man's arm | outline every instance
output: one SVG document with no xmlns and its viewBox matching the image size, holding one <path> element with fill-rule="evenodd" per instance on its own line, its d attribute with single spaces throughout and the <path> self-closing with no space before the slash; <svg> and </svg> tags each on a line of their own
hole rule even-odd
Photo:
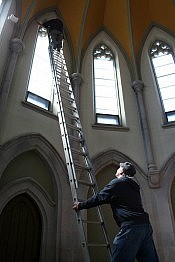
<svg viewBox="0 0 175 262">
<path fill-rule="evenodd" d="M 76 210 L 87 209 L 100 205 L 108 203 L 110 198 L 114 194 L 116 190 L 116 181 L 117 183 L 116 179 L 114 179 L 108 184 L 100 191 L 93 196 L 88 199 L 87 201 L 81 202 L 75 202 L 73 205 L 73 209 Z"/>
</svg>

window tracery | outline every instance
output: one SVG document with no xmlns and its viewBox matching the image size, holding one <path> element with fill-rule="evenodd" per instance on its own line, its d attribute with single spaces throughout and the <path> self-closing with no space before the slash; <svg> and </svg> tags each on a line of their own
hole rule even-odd
<svg viewBox="0 0 175 262">
<path fill-rule="evenodd" d="M 172 49 L 168 44 L 163 41 L 159 40 L 156 40 L 152 45 L 150 49 L 150 55 L 155 75 L 156 81 L 158 86 L 158 90 L 160 95 L 160 99 L 162 104 L 163 110 L 165 114 L 167 123 L 168 122 L 174 122 L 175 120 L 175 61 L 174 54 Z"/>
<path fill-rule="evenodd" d="M 120 110 L 119 106 L 119 102 L 118 89 L 116 75 L 115 61 L 114 56 L 112 52 L 105 44 L 101 43 L 95 48 L 93 52 L 94 72 L 94 87 L 95 105 L 96 123 L 101 124 L 120 125 L 119 114 Z"/>
</svg>

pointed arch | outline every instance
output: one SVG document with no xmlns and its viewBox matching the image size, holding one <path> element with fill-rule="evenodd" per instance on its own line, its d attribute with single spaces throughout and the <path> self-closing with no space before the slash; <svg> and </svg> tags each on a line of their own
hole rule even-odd
<svg viewBox="0 0 175 262">
<path fill-rule="evenodd" d="M 8 183 L 1 189 L 0 194 L 1 199 L 0 208 L 0 213 L 7 203 L 16 196 L 20 194 L 25 193 L 29 195 L 34 201 L 37 205 L 40 211 L 42 219 L 43 227 L 43 233 L 41 243 L 42 248 L 41 255 L 41 261 L 54 261 L 59 255 L 59 250 L 61 230 L 61 215 L 60 211 L 62 207 L 62 185 L 67 183 L 67 175 L 66 168 L 62 160 L 56 151 L 53 147 L 45 138 L 38 134 L 31 134 L 18 137 L 10 141 L 3 145 L 0 149 L 0 177 L 8 165 L 14 158 L 23 153 L 31 150 L 35 150 L 41 154 L 50 167 L 52 171 L 54 183 L 53 182 L 55 199 L 53 200 L 43 187 L 33 179 L 29 177 L 25 177 L 14 180 Z M 57 219 L 54 219 L 56 215 Z"/>
<path fill-rule="evenodd" d="M 127 93 L 132 91 L 130 86 L 131 78 L 131 74 L 127 63 L 123 54 L 120 49 L 110 36 L 104 31 L 102 30 L 96 35 L 94 37 L 89 44 L 86 49 L 83 57 L 81 69 L 82 73 L 83 76 L 84 74 L 84 82 L 88 88 L 82 88 L 81 91 L 81 95 L 84 97 L 88 97 L 87 101 L 87 105 L 92 104 L 91 109 L 89 110 L 93 111 L 89 113 L 92 119 L 92 123 L 96 126 L 96 115 L 94 114 L 95 110 L 94 94 L 93 67 L 93 51 L 95 47 L 101 44 L 105 45 L 110 49 L 114 56 L 115 65 L 116 69 L 116 76 L 115 74 L 117 84 L 118 86 L 118 93 L 120 109 L 121 120 L 120 123 L 120 127 L 125 127 L 127 126 L 126 122 L 126 118 L 124 100 L 124 93 L 127 89 Z"/>
<path fill-rule="evenodd" d="M 152 35 L 154 35 L 154 32 L 157 36 L 158 31 L 161 35 L 165 33 L 166 34 L 173 38 L 174 37 L 174 33 L 168 28 L 167 28 L 164 26 L 158 23 L 153 22 L 153 23 L 150 24 L 145 31 L 144 37 L 143 37 L 140 48 L 139 49 L 137 57 L 137 61 L 139 66 L 139 75 L 141 78 L 141 63 L 142 55 L 145 44 L 151 36 Z M 163 38 L 162 40 L 167 41 L 165 39 Z M 154 40 L 156 39 L 152 40 L 152 43 Z M 157 34 L 156 32 L 157 30 Z M 165 36 L 166 38 L 166 35 Z"/>
<path fill-rule="evenodd" d="M 89 38 L 87 43 L 84 47 L 82 51 L 81 60 L 81 67 L 85 55 L 86 55 L 87 50 L 93 41 L 97 38 L 100 34 L 104 33 L 104 39 L 106 38 L 105 42 L 106 42 L 107 46 L 108 45 L 106 41 L 107 41 L 108 38 L 116 47 L 123 57 L 129 69 L 131 76 L 133 75 L 133 71 L 131 63 L 129 57 L 119 40 L 115 38 L 111 32 L 105 27 L 102 27 L 97 31 Z M 101 43 L 99 42 L 97 42 L 97 45 Z M 110 48 L 112 47 L 110 46 L 109 46 Z"/>
<path fill-rule="evenodd" d="M 149 55 L 149 51 L 152 44 L 156 42 L 157 40 L 161 41 L 165 43 L 172 48 L 173 52 L 175 49 L 175 44 L 174 37 L 166 31 L 161 28 L 154 26 L 150 30 L 144 43 L 140 59 L 140 64 L 141 78 L 144 83 L 145 87 L 150 87 L 146 89 L 145 90 L 145 99 L 147 99 L 147 103 L 150 104 L 149 110 L 153 111 L 153 104 L 151 100 L 154 98 L 154 109 L 156 121 L 161 122 L 163 126 L 173 125 L 173 122 L 167 122 L 167 118 L 168 110 L 166 113 L 164 109 L 163 110 L 162 102 L 163 104 L 162 99 L 160 96 L 160 91 L 158 87 L 157 80 L 155 77 L 154 72 Z"/>
<path fill-rule="evenodd" d="M 54 19 L 61 19 L 59 20 L 63 23 L 64 39 L 64 53 L 67 64 L 68 69 L 69 73 L 71 73 L 75 71 L 75 66 L 76 68 L 75 61 L 75 55 L 73 50 L 73 46 L 70 34 L 67 26 L 61 13 L 58 9 L 51 7 L 50 8 L 46 8 L 39 12 L 34 15 L 30 20 L 27 25 L 27 28 L 25 29 L 24 40 L 26 47 L 28 46 L 28 42 L 27 40 L 29 36 L 28 35 L 29 33 L 30 35 L 32 31 L 36 31 L 34 32 L 35 34 L 33 40 L 34 42 L 35 40 L 37 28 L 40 24 L 41 25 L 47 21 Z"/>
<path fill-rule="evenodd" d="M 147 178 L 142 169 L 131 159 L 127 156 L 118 151 L 113 149 L 109 149 L 109 150 L 104 151 L 94 156 L 92 160 L 94 172 L 96 176 L 101 170 L 110 165 L 115 165 L 117 170 L 117 168 L 121 162 L 126 162 L 126 161 L 130 162 L 134 164 L 137 172 L 136 173 L 135 177 L 136 181 L 140 184 L 144 194 L 144 190 L 146 194 L 147 186 Z"/>
</svg>

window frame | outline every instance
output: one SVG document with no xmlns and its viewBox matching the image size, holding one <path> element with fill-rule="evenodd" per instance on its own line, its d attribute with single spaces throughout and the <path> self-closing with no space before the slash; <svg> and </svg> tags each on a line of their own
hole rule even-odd
<svg viewBox="0 0 175 262">
<path fill-rule="evenodd" d="M 33 106 L 37 107 L 42 110 L 52 113 L 53 109 L 54 95 L 54 84 L 52 83 L 51 91 L 50 98 L 51 96 L 50 100 L 47 99 L 33 92 L 28 89 L 29 87 L 30 79 L 32 71 L 33 64 L 34 60 L 36 47 L 39 34 L 39 31 L 42 26 L 38 26 L 36 34 L 35 43 L 34 43 L 32 59 L 31 58 L 31 63 L 29 72 L 29 76 L 27 84 L 26 94 L 25 97 L 25 101 Z M 28 102 L 29 95 L 32 95 L 37 97 L 38 99 L 35 101 L 43 101 L 43 105 L 46 104 L 47 104 L 47 109 L 43 107 L 29 101 Z M 51 75 L 52 73 L 52 69 L 50 64 L 51 71 Z M 48 48 L 49 46 L 49 38 L 48 40 Z M 44 36 L 47 37 L 48 39 L 48 36 Z M 49 62 L 50 63 L 50 59 Z"/>
<path fill-rule="evenodd" d="M 93 89 L 94 107 L 95 121 L 95 125 L 106 126 L 121 127 L 121 109 L 120 102 L 119 89 L 118 85 L 117 72 L 116 65 L 115 56 L 113 52 L 106 43 L 102 42 L 101 42 L 94 46 L 92 53 L 93 52 L 92 56 L 93 60 Z M 103 45 L 109 50 L 112 55 L 113 68 L 115 85 L 116 96 L 116 100 L 118 112 L 118 114 L 98 113 L 96 110 L 96 96 L 95 91 L 96 93 L 95 78 L 95 74 L 94 53 L 96 49 Z M 107 117 L 106 120 L 110 119 L 110 118 L 117 122 L 119 124 L 105 123 L 99 123 L 98 121 L 98 117 L 105 117 L 105 116 Z"/>
<path fill-rule="evenodd" d="M 153 46 L 157 42 L 165 43 L 169 48 L 170 50 L 168 54 L 171 54 L 175 65 L 175 54 L 174 54 L 172 46 L 170 45 L 166 42 L 162 40 L 158 39 L 155 39 L 151 44 L 149 50 L 149 56 L 155 80 L 158 93 L 160 101 L 162 111 L 163 115 L 163 122 L 166 124 L 174 124 L 175 122 L 175 120 L 171 121 L 168 120 L 168 115 L 174 114 L 175 116 L 175 109 L 170 111 L 166 111 L 165 108 L 164 104 L 164 100 L 161 93 L 160 87 L 158 82 L 158 78 L 156 72 L 155 67 L 153 63 L 153 55 L 151 55 L 152 50 Z"/>
</svg>

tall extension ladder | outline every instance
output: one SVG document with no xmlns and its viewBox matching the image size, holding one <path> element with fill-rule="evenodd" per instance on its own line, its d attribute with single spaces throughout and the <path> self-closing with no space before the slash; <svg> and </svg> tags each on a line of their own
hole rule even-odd
<svg viewBox="0 0 175 262">
<path fill-rule="evenodd" d="M 91 188 L 91 195 L 97 193 L 98 189 L 93 170 L 81 124 L 73 92 L 68 74 L 66 65 L 62 49 L 59 47 L 58 49 L 53 43 L 52 35 L 48 34 L 49 38 L 49 52 L 55 85 L 58 98 L 58 117 L 60 128 L 64 151 L 68 173 L 71 190 L 72 194 L 73 202 L 79 201 L 82 196 L 82 186 L 88 187 L 87 189 Z M 89 247 L 102 248 L 106 248 L 108 254 L 110 258 L 111 254 L 111 251 L 108 237 L 101 209 L 99 206 L 95 208 L 96 210 L 97 217 L 95 221 L 88 221 L 85 213 L 81 211 L 76 212 L 77 219 L 83 253 L 84 261 L 86 262 L 90 262 Z M 94 224 L 96 228 L 98 224 L 102 235 L 104 243 L 88 243 L 87 234 L 87 228 L 88 224 Z"/>
</svg>

